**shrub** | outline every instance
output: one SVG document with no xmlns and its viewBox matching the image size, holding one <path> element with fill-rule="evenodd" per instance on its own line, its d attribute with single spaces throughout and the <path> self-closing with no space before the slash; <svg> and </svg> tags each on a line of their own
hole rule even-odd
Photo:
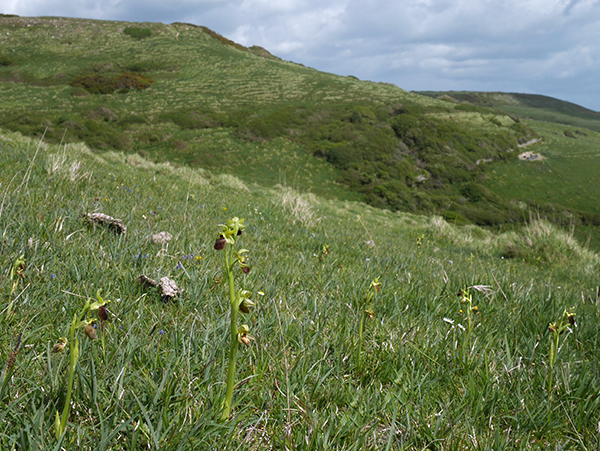
<svg viewBox="0 0 600 451">
<path fill-rule="evenodd" d="M 115 88 L 114 79 L 96 74 L 86 75 L 79 76 L 72 80 L 69 84 L 74 87 L 81 87 L 93 94 L 110 94 L 114 92 Z"/>
<path fill-rule="evenodd" d="M 93 94 L 111 94 L 116 90 L 123 93 L 133 90 L 142 90 L 150 87 L 154 80 L 140 74 L 132 73 L 124 73 L 114 77 L 110 77 L 97 74 L 83 75 L 79 76 L 72 80 L 69 84 L 76 88 L 82 88 Z"/>
<path fill-rule="evenodd" d="M 171 122 L 183 129 L 187 129 L 191 130 L 196 129 L 202 129 L 221 126 L 221 122 L 210 112 L 202 112 L 194 110 L 180 110 L 177 111 L 161 114 L 158 120 L 165 122 Z"/>
<path fill-rule="evenodd" d="M 16 65 L 16 62 L 10 56 L 6 55 L 0 55 L 0 67 L 4 66 L 3 67 Z"/>
<path fill-rule="evenodd" d="M 443 215 L 444 219 L 449 223 L 456 225 L 466 225 L 471 223 L 463 216 L 461 214 L 454 211 L 446 211 Z"/>
<path fill-rule="evenodd" d="M 463 185 L 460 189 L 460 193 L 465 197 L 471 202 L 478 202 L 485 199 L 485 189 L 480 185 L 474 182 L 470 182 Z"/>
<path fill-rule="evenodd" d="M 131 90 L 141 90 L 149 88 L 154 81 L 154 80 L 143 75 L 134 73 L 124 73 L 115 77 L 115 88 L 120 92 L 127 92 Z"/>
<path fill-rule="evenodd" d="M 151 30 L 146 28 L 132 27 L 128 27 L 124 29 L 124 33 L 135 39 L 143 39 L 151 36 Z"/>
</svg>

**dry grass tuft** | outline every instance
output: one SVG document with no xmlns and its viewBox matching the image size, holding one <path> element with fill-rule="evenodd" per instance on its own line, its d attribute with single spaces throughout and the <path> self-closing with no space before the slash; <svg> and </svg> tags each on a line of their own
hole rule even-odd
<svg viewBox="0 0 600 451">
<path fill-rule="evenodd" d="M 312 194 L 301 194 L 297 191 L 288 187 L 279 187 L 279 193 L 278 197 L 280 205 L 295 218 L 293 223 L 299 222 L 309 229 L 314 226 L 321 220 L 315 214 L 313 206 L 317 202 L 316 197 Z"/>
</svg>

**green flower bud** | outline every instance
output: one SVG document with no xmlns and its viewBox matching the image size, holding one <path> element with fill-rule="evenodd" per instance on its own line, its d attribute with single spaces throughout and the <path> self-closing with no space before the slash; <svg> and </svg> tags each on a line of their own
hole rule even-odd
<svg viewBox="0 0 600 451">
<path fill-rule="evenodd" d="M 256 304 L 252 300 L 245 298 L 247 299 L 242 299 L 242 300 L 239 305 L 239 310 L 247 315 Z"/>
</svg>

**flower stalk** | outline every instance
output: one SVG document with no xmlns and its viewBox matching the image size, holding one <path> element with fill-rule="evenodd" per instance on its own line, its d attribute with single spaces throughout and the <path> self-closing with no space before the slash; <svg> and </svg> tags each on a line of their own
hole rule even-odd
<svg viewBox="0 0 600 451">
<path fill-rule="evenodd" d="M 361 319 L 359 323 L 358 344 L 358 356 L 357 358 L 359 367 L 360 367 L 362 352 L 362 346 L 364 335 L 364 326 L 366 318 L 373 319 L 374 313 L 372 303 L 374 296 L 380 292 L 381 284 L 376 278 L 371 283 L 365 296 L 361 299 L 359 307 L 362 311 Z"/>
<path fill-rule="evenodd" d="M 222 230 L 219 237 L 215 242 L 214 249 L 218 251 L 224 251 L 224 266 L 228 287 L 230 302 L 230 345 L 225 397 L 223 401 L 220 421 L 227 421 L 231 414 L 237 355 L 239 343 L 249 346 L 250 342 L 253 338 L 248 334 L 249 330 L 247 325 L 237 326 L 239 312 L 248 313 L 255 304 L 250 298 L 250 292 L 246 290 L 236 290 L 234 273 L 235 267 L 239 266 L 243 273 L 247 274 L 250 269 L 246 261 L 247 250 L 243 249 L 236 251 L 234 247 L 238 238 L 245 229 L 244 220 L 236 217 L 221 225 Z"/>
<path fill-rule="evenodd" d="M 88 299 L 80 312 L 74 314 L 69 330 L 69 338 L 63 338 L 53 347 L 52 352 L 55 353 L 64 351 L 65 347 L 68 345 L 70 361 L 67 392 L 63 409 L 62 416 L 56 411 L 54 428 L 56 437 L 58 440 L 65 431 L 70 411 L 70 404 L 72 395 L 75 372 L 80 353 L 79 348 L 79 341 L 76 332 L 79 329 L 84 329 L 88 337 L 92 340 L 96 338 L 96 331 L 93 326 L 94 320 L 89 318 L 90 313 L 96 311 L 110 301 L 105 301 L 100 297 L 101 289 L 97 291 L 98 302 L 92 302 Z"/>
<path fill-rule="evenodd" d="M 560 320 L 549 324 L 548 329 L 550 333 L 549 367 L 548 380 L 548 391 L 550 398 L 552 394 L 554 382 L 553 375 L 559 349 L 559 345 L 560 335 L 567 331 L 571 332 L 571 326 L 575 326 L 575 314 L 572 309 L 569 310 L 565 309 Z"/>
</svg>

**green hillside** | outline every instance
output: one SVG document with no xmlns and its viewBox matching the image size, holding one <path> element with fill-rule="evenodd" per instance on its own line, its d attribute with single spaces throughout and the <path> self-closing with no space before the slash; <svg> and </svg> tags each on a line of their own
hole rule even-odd
<svg viewBox="0 0 600 451">
<path fill-rule="evenodd" d="M 491 224 L 520 222 L 520 214 L 498 200 L 494 207 L 460 203 L 466 194 L 480 189 L 473 186 L 485 170 L 482 162 L 515 159 L 518 144 L 538 137 L 530 127 L 509 114 L 484 108 L 441 101 L 410 93 L 392 85 L 360 81 L 353 77 L 341 77 L 277 59 L 259 48 L 247 49 L 203 27 L 186 24 L 130 23 L 74 19 L 1 17 L 0 22 L 0 97 L 4 105 L 0 126 L 54 143 L 83 141 L 94 150 L 112 149 L 141 155 L 156 162 L 171 162 L 222 171 L 239 177 L 246 181 L 271 186 L 283 180 L 304 190 L 331 197 L 365 201 L 374 206 L 418 213 L 443 213 L 452 204 L 452 218 L 465 223 Z"/>
<path fill-rule="evenodd" d="M 438 216 L 425 217 L 369 207 L 362 203 L 328 199 L 281 186 L 270 190 L 225 174 L 148 160 L 132 153 L 93 151 L 81 144 L 52 145 L 0 129 L 0 425 L 0 449 L 81 450 L 295 449 L 299 450 L 460 449 L 597 449 L 599 416 L 598 283 L 599 257 L 547 222 L 535 220 L 521 231 L 496 234 L 474 226 L 455 227 Z M 245 231 L 234 238 L 250 270 L 247 275 L 235 263 L 231 279 L 257 305 L 238 319 L 239 345 L 230 339 L 230 292 L 223 257 L 229 250 L 214 250 L 224 222 L 233 217 L 245 218 Z M 221 423 L 231 342 L 238 353 L 233 388 L 233 410 Z M 140 276 L 158 281 L 167 276 L 181 290 L 175 299 L 161 299 L 161 290 L 140 284 Z M 169 233 L 170 242 L 155 241 L 159 232 Z"/>
<path fill-rule="evenodd" d="M 450 91 L 444 92 L 428 91 L 419 93 L 434 98 L 453 99 L 457 101 L 470 103 L 474 105 L 496 108 L 518 117 L 547 122 L 570 125 L 576 127 L 581 127 L 600 132 L 600 112 L 593 111 L 575 104 L 550 97 L 541 95 L 510 93 L 488 92 Z"/>
</svg>

